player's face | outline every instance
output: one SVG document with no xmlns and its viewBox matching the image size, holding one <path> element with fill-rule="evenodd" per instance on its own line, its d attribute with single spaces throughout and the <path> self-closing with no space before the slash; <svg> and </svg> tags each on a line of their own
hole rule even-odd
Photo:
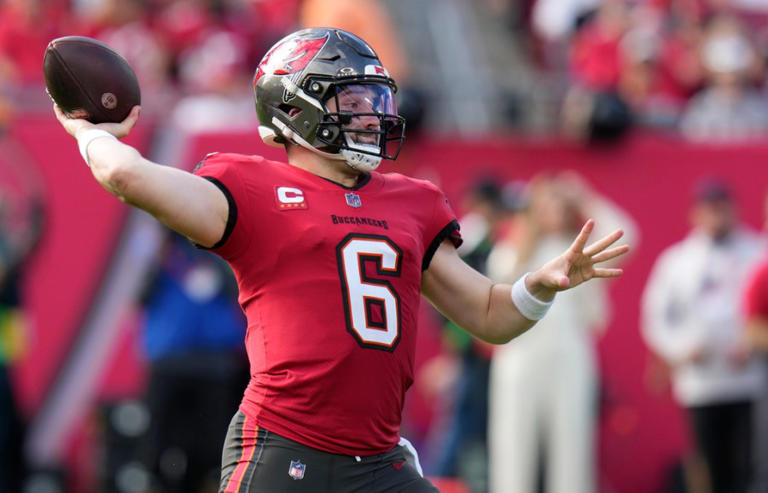
<svg viewBox="0 0 768 493">
<path fill-rule="evenodd" d="M 394 99 L 391 88 L 385 85 L 373 84 L 347 84 L 339 87 L 336 97 L 330 98 L 327 103 L 328 110 L 332 113 L 350 114 L 351 118 L 348 123 L 342 127 L 346 130 L 363 130 L 377 132 L 381 130 L 381 121 L 378 115 L 387 114 L 395 114 Z M 354 142 L 375 145 L 379 143 L 379 134 L 360 132 L 359 133 L 347 132 Z"/>
<path fill-rule="evenodd" d="M 725 238 L 733 228 L 735 221 L 735 212 L 732 202 L 725 200 L 718 200 L 716 201 L 708 201 L 702 202 L 694 206 L 693 215 L 694 224 L 703 231 L 714 239 L 717 240 Z"/>
</svg>

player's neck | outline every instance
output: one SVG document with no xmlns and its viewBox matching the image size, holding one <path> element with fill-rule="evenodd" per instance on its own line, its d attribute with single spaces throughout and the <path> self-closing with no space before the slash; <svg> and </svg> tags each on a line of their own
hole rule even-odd
<svg viewBox="0 0 768 493">
<path fill-rule="evenodd" d="M 289 164 L 303 169 L 328 180 L 338 183 L 346 187 L 354 187 L 358 182 L 363 173 L 350 167 L 345 161 L 328 159 L 313 152 L 298 146 L 291 146 L 288 150 L 288 160 Z"/>
</svg>

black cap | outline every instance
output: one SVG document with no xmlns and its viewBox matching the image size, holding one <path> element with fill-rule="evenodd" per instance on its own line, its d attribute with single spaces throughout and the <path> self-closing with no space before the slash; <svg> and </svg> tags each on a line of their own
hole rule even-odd
<svg viewBox="0 0 768 493">
<path fill-rule="evenodd" d="M 498 185 L 499 181 L 491 177 L 484 177 L 477 180 L 474 184 L 472 190 L 472 194 L 474 198 L 481 201 L 488 202 L 494 205 L 499 205 L 502 200 L 502 191 L 500 186 Z"/>
<path fill-rule="evenodd" d="M 722 180 L 718 178 L 709 178 L 701 180 L 697 183 L 694 189 L 694 200 L 697 202 L 707 202 L 730 201 L 733 199 L 733 195 L 729 186 Z"/>
</svg>

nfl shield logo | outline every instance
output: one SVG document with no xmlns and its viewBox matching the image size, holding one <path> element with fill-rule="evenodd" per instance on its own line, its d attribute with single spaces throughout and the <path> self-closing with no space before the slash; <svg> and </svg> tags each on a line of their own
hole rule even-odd
<svg viewBox="0 0 768 493">
<path fill-rule="evenodd" d="M 293 461 L 292 459 L 289 469 L 288 473 L 294 480 L 298 480 L 303 479 L 306 469 L 306 465 L 298 461 Z"/>
<path fill-rule="evenodd" d="M 355 193 L 351 192 L 352 193 L 347 193 L 345 194 L 346 202 L 349 206 L 357 208 L 362 206 L 360 196 Z"/>
</svg>

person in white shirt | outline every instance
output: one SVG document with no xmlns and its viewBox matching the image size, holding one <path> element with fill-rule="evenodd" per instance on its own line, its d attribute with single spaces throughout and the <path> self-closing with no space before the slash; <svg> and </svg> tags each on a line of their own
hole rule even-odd
<svg viewBox="0 0 768 493">
<path fill-rule="evenodd" d="M 746 343 L 744 326 L 740 310 L 740 298 L 746 277 L 762 250 L 763 241 L 756 233 L 739 224 L 732 194 L 723 182 L 711 179 L 698 184 L 691 213 L 693 228 L 686 238 L 663 251 L 653 267 L 643 296 L 642 331 L 649 348 L 670 366 L 675 399 L 687 410 L 698 451 L 703 456 L 709 475 L 712 493 L 741 493 L 749 490 L 752 479 L 752 442 L 753 409 L 765 376 L 759 360 L 751 356 Z"/>
<path fill-rule="evenodd" d="M 596 493 L 594 444 L 596 431 L 598 371 L 593 337 L 607 326 L 610 310 L 605 283 L 592 283 L 584 288 L 558 295 L 558 302 L 539 323 L 538 330 L 530 332 L 495 350 L 491 364 L 489 394 L 489 476 L 491 493 L 533 493 L 537 491 L 537 472 L 542 458 L 547 493 Z M 566 243 L 582 217 L 595 217 L 604 228 L 621 228 L 632 243 L 637 243 L 635 223 L 622 209 L 597 193 L 576 173 L 566 172 L 555 176 L 542 175 L 535 177 L 527 188 L 527 208 L 515 216 L 513 229 L 509 236 L 495 245 L 488 259 L 487 271 L 490 278 L 500 281 L 514 278 Z"/>
</svg>

